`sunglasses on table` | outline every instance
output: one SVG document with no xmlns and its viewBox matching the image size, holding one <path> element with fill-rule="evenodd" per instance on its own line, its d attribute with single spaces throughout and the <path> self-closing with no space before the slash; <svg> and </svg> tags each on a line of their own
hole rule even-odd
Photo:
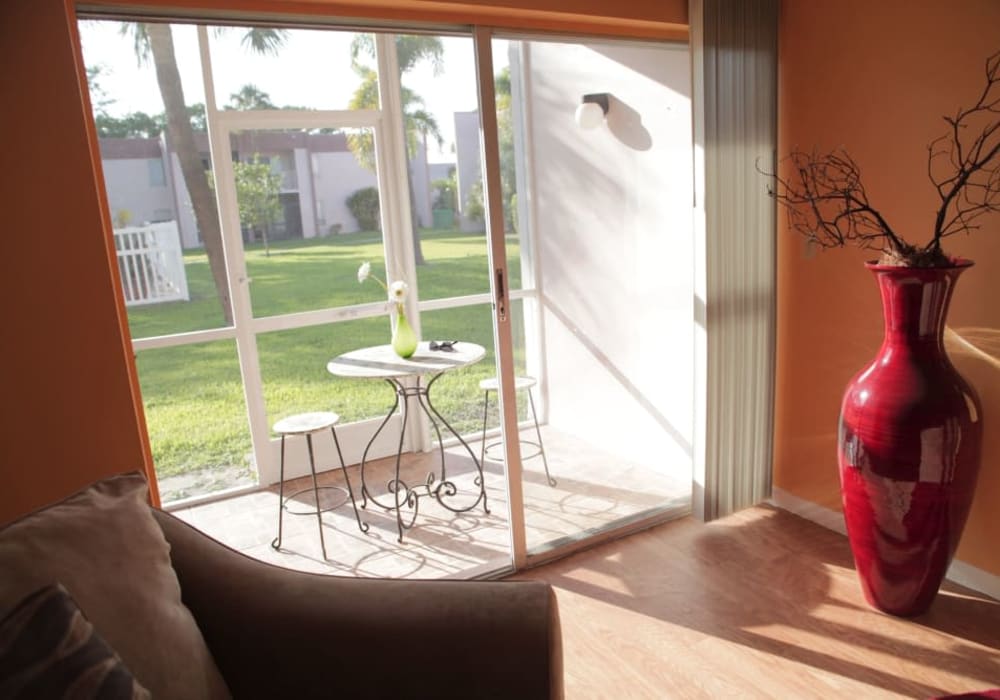
<svg viewBox="0 0 1000 700">
<path fill-rule="evenodd" d="M 450 341 L 430 341 L 429 346 L 429 350 L 434 351 L 438 351 L 455 352 L 454 344 L 460 341 L 454 340 Z"/>
</svg>

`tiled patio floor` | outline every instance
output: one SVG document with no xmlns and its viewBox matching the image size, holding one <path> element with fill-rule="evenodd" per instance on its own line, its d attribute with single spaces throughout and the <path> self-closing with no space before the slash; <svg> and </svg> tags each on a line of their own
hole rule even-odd
<svg viewBox="0 0 1000 700">
<path fill-rule="evenodd" d="M 485 467 L 488 515 L 480 505 L 466 513 L 453 514 L 428 497 L 421 499 L 415 526 L 405 531 L 402 545 L 397 542 L 396 516 L 371 503 L 359 513 L 370 526 L 368 534 L 360 532 L 346 495 L 338 491 L 320 491 L 321 503 L 337 507 L 322 516 L 328 559 L 323 561 L 315 515 L 285 515 L 282 548 L 276 552 L 270 545 L 277 534 L 278 490 L 276 486 L 215 502 L 173 510 L 174 514 L 230 546 L 260 560 L 295 569 L 348 576 L 434 578 L 481 576 L 509 565 L 508 505 L 502 462 L 487 460 Z M 546 427 L 542 432 L 551 475 L 558 481 L 555 487 L 548 485 L 540 458 L 525 460 L 524 497 L 529 551 L 555 541 L 563 541 L 658 508 L 686 506 L 690 499 L 690 473 L 672 473 L 666 465 L 628 463 L 601 449 Z M 459 490 L 453 502 L 460 506 L 471 502 L 478 491 L 473 463 L 460 445 L 447 450 L 447 473 Z M 420 483 L 439 463 L 439 452 L 404 454 L 400 476 L 409 483 Z M 382 494 L 394 467 L 394 458 L 372 461 L 366 469 L 369 487 Z M 321 472 L 319 485 L 343 485 L 343 477 L 339 470 Z M 286 482 L 286 494 L 312 486 L 309 477 Z M 306 511 L 313 506 L 311 489 L 290 507 Z M 348 469 L 360 507 L 360 476 L 356 465 Z M 478 455 L 480 442 L 469 443 Z"/>
</svg>

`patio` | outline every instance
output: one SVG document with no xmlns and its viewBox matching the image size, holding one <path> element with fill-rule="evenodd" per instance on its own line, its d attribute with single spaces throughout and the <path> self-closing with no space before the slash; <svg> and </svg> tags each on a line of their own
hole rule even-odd
<svg viewBox="0 0 1000 700">
<path fill-rule="evenodd" d="M 348 501 L 322 515 L 328 560 L 322 560 L 315 516 L 285 515 L 282 551 L 275 551 L 270 545 L 277 533 L 278 485 L 210 503 L 175 509 L 174 514 L 215 538 L 249 556 L 287 568 L 345 576 L 408 578 L 466 578 L 484 576 L 509 566 L 508 506 L 502 463 L 487 459 L 485 469 L 489 514 L 478 507 L 465 514 L 452 514 L 430 499 L 422 499 L 415 527 L 405 531 L 403 544 L 398 544 L 395 516 L 370 503 L 360 516 L 371 526 L 367 534 L 360 532 Z M 548 486 L 540 458 L 524 461 L 524 497 L 528 552 L 573 541 L 607 528 L 663 509 L 679 515 L 688 511 L 691 491 L 688 473 L 672 474 L 668 466 L 649 463 L 628 462 L 599 447 L 581 442 L 579 438 L 546 426 L 542 430 L 551 474 L 557 481 L 556 487 Z M 446 449 L 448 472 L 462 494 L 479 491 L 472 483 L 476 469 L 460 444 Z M 403 454 L 400 476 L 409 481 L 422 481 L 426 472 L 438 465 L 436 452 Z M 370 485 L 382 491 L 394 468 L 394 457 L 371 462 L 366 469 Z M 320 472 L 319 485 L 343 485 L 339 468 Z M 360 468 L 355 464 L 347 469 L 360 507 Z M 286 494 L 311 486 L 309 477 L 286 481 Z M 341 499 L 340 494 L 320 491 L 321 503 L 332 506 L 324 498 Z M 312 492 L 305 493 L 300 510 L 311 508 Z M 480 441 L 472 441 L 469 446 L 478 454 Z"/>
</svg>

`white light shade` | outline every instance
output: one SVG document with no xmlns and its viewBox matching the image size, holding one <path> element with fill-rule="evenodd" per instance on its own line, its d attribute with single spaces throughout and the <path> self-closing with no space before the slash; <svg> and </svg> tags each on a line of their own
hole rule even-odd
<svg viewBox="0 0 1000 700">
<path fill-rule="evenodd" d="M 582 129 L 593 129 L 597 127 L 604 121 L 605 115 L 603 108 L 598 104 L 594 102 L 583 102 L 577 108 L 575 112 L 575 121 Z"/>
</svg>

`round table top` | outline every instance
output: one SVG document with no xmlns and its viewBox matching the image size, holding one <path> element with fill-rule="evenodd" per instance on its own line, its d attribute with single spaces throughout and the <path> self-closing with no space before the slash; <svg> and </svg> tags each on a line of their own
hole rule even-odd
<svg viewBox="0 0 1000 700">
<path fill-rule="evenodd" d="M 389 344 L 364 348 L 343 354 L 329 361 L 326 368 L 330 373 L 341 377 L 390 379 L 429 374 L 437 374 L 476 363 L 485 356 L 485 349 L 478 344 L 466 342 L 456 342 L 451 350 L 429 350 L 429 341 L 420 342 L 414 355 L 407 359 L 399 358 Z"/>
</svg>

